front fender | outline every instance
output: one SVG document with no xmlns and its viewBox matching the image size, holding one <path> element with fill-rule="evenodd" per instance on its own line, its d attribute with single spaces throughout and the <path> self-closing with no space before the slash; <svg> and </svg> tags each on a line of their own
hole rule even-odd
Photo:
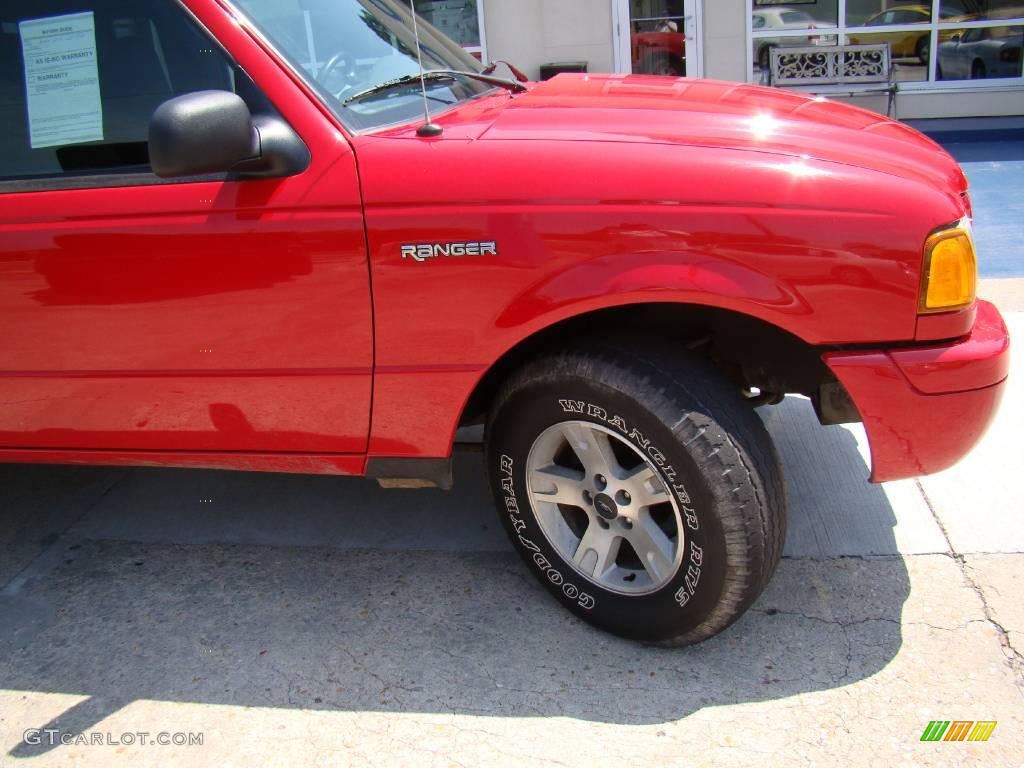
<svg viewBox="0 0 1024 768">
<path fill-rule="evenodd" d="M 543 277 L 516 295 L 496 318 L 495 325 L 501 329 L 522 329 L 509 348 L 541 329 L 570 318 L 601 309 L 643 303 L 659 302 L 702 305 L 746 314 L 771 323 L 799 336 L 799 317 L 810 312 L 810 308 L 797 292 L 777 279 L 740 263 L 711 258 L 698 253 L 679 251 L 670 253 L 621 253 L 598 258 Z"/>
</svg>

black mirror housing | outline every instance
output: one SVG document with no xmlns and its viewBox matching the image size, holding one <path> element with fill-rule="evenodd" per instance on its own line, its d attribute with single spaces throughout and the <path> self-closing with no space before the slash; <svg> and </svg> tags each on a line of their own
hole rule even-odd
<svg viewBox="0 0 1024 768">
<path fill-rule="evenodd" d="M 258 154 L 255 158 L 241 162 L 232 170 L 247 178 L 277 178 L 295 175 L 305 170 L 311 162 L 311 156 L 307 147 L 291 127 L 282 118 L 267 116 L 258 116 L 253 119 L 258 141 Z"/>
<path fill-rule="evenodd" d="M 149 146 L 150 162 L 154 172 L 160 177 L 181 177 L 228 171 L 240 162 L 259 156 L 259 139 L 248 107 L 240 97 L 227 91 L 200 91 L 169 99 L 156 109 L 151 119 L 149 129 Z"/>
<path fill-rule="evenodd" d="M 233 92 L 209 90 L 190 93 L 169 100 L 160 105 L 151 118 L 149 129 L 149 151 L 151 167 L 156 175 L 166 178 L 186 177 L 207 174 L 232 172 L 243 178 L 269 178 L 290 176 L 303 172 L 311 163 L 311 155 L 302 140 L 286 122 L 275 116 L 253 117 L 244 101 Z"/>
</svg>

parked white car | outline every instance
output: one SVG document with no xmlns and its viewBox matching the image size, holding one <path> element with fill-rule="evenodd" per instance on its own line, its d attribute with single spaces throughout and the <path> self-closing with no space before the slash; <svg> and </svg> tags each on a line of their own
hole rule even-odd
<svg viewBox="0 0 1024 768">
<path fill-rule="evenodd" d="M 765 29 L 835 29 L 835 25 L 817 20 L 805 11 L 792 9 L 786 6 L 753 10 L 752 19 L 752 28 L 755 33 Z M 779 46 L 832 45 L 836 43 L 836 35 L 808 35 L 807 37 L 799 36 L 775 38 L 754 38 L 754 60 L 763 71 L 769 67 L 770 48 Z"/>
<path fill-rule="evenodd" d="M 949 40 L 939 45 L 938 62 L 938 77 L 945 80 L 1020 77 L 1022 73 L 1022 49 L 1024 45 L 1024 26 L 1002 26 L 987 28 L 971 28 L 955 35 Z"/>
</svg>

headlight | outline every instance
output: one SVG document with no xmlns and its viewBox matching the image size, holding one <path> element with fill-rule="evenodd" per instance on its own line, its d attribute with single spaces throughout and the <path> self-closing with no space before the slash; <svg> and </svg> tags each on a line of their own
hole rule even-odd
<svg viewBox="0 0 1024 768">
<path fill-rule="evenodd" d="M 929 237 L 925 245 L 924 263 L 919 302 L 919 312 L 924 313 L 949 312 L 968 306 L 975 300 L 977 272 L 976 258 L 969 221 L 965 219 L 953 227 L 937 232 Z"/>
</svg>

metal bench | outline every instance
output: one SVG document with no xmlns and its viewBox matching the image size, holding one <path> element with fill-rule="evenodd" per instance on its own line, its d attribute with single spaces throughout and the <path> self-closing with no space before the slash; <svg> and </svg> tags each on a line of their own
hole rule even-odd
<svg viewBox="0 0 1024 768">
<path fill-rule="evenodd" d="M 895 81 L 889 44 L 870 44 L 825 45 L 801 47 L 774 46 L 770 51 L 769 85 L 814 93 L 820 95 L 856 95 L 868 93 L 888 94 L 887 116 L 893 117 L 898 86 Z"/>
</svg>

